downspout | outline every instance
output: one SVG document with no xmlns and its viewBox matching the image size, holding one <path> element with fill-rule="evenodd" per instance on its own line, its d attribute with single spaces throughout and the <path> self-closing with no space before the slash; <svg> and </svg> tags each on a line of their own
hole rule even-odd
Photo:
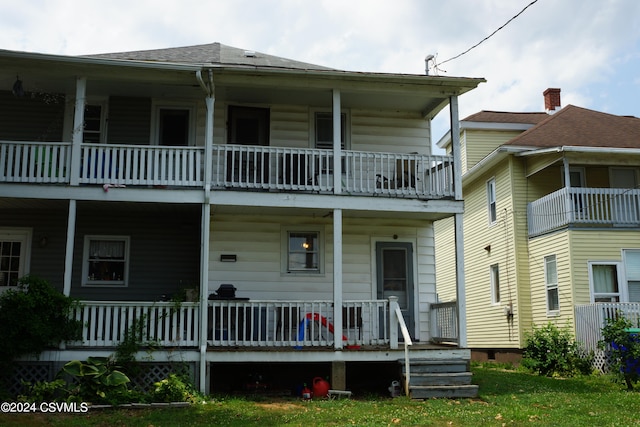
<svg viewBox="0 0 640 427">
<path fill-rule="evenodd" d="M 207 85 L 203 80 L 199 69 L 196 73 L 196 79 L 206 94 L 205 102 L 206 106 L 205 143 L 205 150 L 204 193 L 201 214 L 201 248 L 200 307 L 200 353 L 199 388 L 201 393 L 209 393 L 209 384 L 207 372 L 207 361 L 208 315 L 208 294 L 209 268 L 208 264 L 210 249 L 210 222 L 211 202 L 210 197 L 212 174 L 213 121 L 214 117 L 215 88 L 213 82 L 213 70 L 208 70 L 209 81 Z"/>
</svg>

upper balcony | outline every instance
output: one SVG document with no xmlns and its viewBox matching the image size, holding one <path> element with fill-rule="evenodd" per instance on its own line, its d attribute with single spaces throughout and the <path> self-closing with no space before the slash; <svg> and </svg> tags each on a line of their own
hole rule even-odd
<svg viewBox="0 0 640 427">
<path fill-rule="evenodd" d="M 0 182 L 36 184 L 72 184 L 72 174 L 77 174 L 77 184 L 82 185 L 96 185 L 126 187 L 149 187 L 185 189 L 201 189 L 208 185 L 213 189 L 244 189 L 252 191 L 275 191 L 332 194 L 335 188 L 333 150 L 233 145 L 213 145 L 211 165 L 211 183 L 205 183 L 205 147 L 181 147 L 99 144 L 85 143 L 81 145 L 79 161 L 72 161 L 72 143 L 0 141 Z M 452 156 L 353 151 L 341 151 L 341 173 L 338 182 L 343 194 L 430 199 L 454 198 Z"/>
<path fill-rule="evenodd" d="M 640 227 L 640 189 L 634 188 L 569 188 L 565 187 L 528 204 L 528 230 L 529 236 L 535 236 L 570 225 L 608 227 Z"/>
</svg>

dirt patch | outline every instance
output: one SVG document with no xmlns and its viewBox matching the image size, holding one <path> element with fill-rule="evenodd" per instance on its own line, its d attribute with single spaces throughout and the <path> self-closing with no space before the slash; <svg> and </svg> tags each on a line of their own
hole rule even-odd
<svg viewBox="0 0 640 427">
<path fill-rule="evenodd" d="M 298 411 L 305 408 L 301 404 L 286 402 L 273 402 L 271 403 L 257 403 L 256 405 L 266 410 L 279 411 L 291 411 L 295 410 Z"/>
</svg>

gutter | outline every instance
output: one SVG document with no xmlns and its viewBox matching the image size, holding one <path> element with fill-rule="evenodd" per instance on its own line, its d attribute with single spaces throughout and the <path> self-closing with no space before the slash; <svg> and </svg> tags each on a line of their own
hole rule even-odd
<svg viewBox="0 0 640 427">
<path fill-rule="evenodd" d="M 524 152 L 530 151 L 531 147 L 505 146 L 504 145 L 497 148 L 492 152 L 477 163 L 462 176 L 463 184 L 471 181 L 482 172 L 505 158 L 510 154 L 519 155 Z"/>
<path fill-rule="evenodd" d="M 582 153 L 601 154 L 612 154 L 635 155 L 640 155 L 640 149 L 636 148 L 626 148 L 604 147 L 569 146 L 561 146 L 557 147 L 553 147 L 539 150 L 531 150 L 524 152 L 517 153 L 516 156 L 527 156 L 548 154 L 566 152 Z"/>
</svg>

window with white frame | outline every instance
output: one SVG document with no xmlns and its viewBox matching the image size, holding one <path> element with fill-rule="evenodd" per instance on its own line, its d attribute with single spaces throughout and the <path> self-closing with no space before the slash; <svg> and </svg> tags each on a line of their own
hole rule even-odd
<svg viewBox="0 0 640 427">
<path fill-rule="evenodd" d="M 18 279 L 28 273 L 31 237 L 31 229 L 8 229 L 0 229 L 0 290 L 10 287 L 17 286 Z"/>
<path fill-rule="evenodd" d="M 491 303 L 495 305 L 500 304 L 500 285 L 499 268 L 499 264 L 494 264 L 490 266 L 490 272 L 491 294 Z"/>
<path fill-rule="evenodd" d="M 630 302 L 640 302 L 640 249 L 625 249 L 623 252 L 623 260 L 625 272 L 626 273 L 628 300 Z"/>
<path fill-rule="evenodd" d="M 313 136 L 314 147 L 320 149 L 333 150 L 333 116 L 332 112 L 316 111 L 313 116 L 312 126 Z M 341 149 L 346 149 L 348 145 L 347 136 L 347 114 L 343 112 L 340 116 L 341 120 Z M 323 157 L 319 170 L 332 172 L 334 166 Z M 344 159 L 342 171 L 344 172 Z"/>
<path fill-rule="evenodd" d="M 496 202 L 496 186 L 495 179 L 492 179 L 487 182 L 487 195 L 488 211 L 489 223 L 491 224 L 495 223 L 497 219 Z"/>
<path fill-rule="evenodd" d="M 624 300 L 622 290 L 620 287 L 617 262 L 589 262 L 589 270 L 590 284 L 592 291 L 592 302 L 620 302 Z"/>
<path fill-rule="evenodd" d="M 84 112 L 83 143 L 100 143 L 104 142 L 106 107 L 103 103 L 95 102 L 90 102 L 85 105 Z"/>
<path fill-rule="evenodd" d="M 558 276 L 557 275 L 557 264 L 555 255 L 552 255 L 544 257 L 546 291 L 547 311 L 548 314 L 557 314 L 559 310 Z"/>
<path fill-rule="evenodd" d="M 322 273 L 322 236 L 319 230 L 304 230 L 288 230 L 285 232 L 286 240 L 286 260 L 285 271 L 288 273 Z"/>
<path fill-rule="evenodd" d="M 84 247 L 83 278 L 84 276 L 83 285 L 88 286 L 127 286 L 129 259 L 129 252 L 130 238 L 127 236 L 85 236 Z"/>
</svg>

